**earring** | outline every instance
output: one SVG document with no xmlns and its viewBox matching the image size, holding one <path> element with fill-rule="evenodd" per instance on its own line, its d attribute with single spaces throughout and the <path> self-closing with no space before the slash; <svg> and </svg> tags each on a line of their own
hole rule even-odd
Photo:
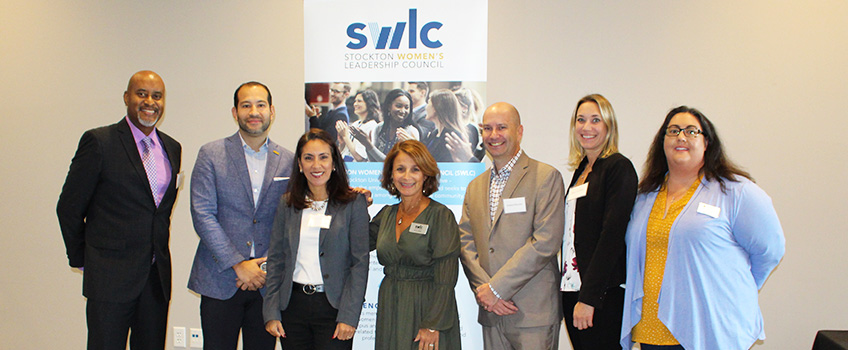
<svg viewBox="0 0 848 350">
<path fill-rule="evenodd" d="M 389 186 L 389 192 L 395 192 L 396 190 L 396 189 L 393 183 L 390 183 Z"/>
</svg>

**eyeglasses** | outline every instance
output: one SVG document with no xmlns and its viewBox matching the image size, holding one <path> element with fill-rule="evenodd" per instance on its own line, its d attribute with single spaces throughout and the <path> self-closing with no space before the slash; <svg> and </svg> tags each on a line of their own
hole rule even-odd
<svg viewBox="0 0 848 350">
<path fill-rule="evenodd" d="M 675 126 L 671 126 L 666 129 L 665 135 L 669 137 L 676 137 L 682 132 L 688 138 L 696 138 L 703 131 L 694 126 L 689 126 L 684 129 Z"/>
<path fill-rule="evenodd" d="M 330 90 L 332 93 L 341 94 L 345 92 L 341 90 L 331 89 Z"/>
</svg>

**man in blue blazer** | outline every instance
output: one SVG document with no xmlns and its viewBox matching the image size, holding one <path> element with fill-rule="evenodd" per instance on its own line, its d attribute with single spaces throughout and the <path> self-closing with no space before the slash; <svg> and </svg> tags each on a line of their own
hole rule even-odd
<svg viewBox="0 0 848 350">
<path fill-rule="evenodd" d="M 195 229 L 200 238 L 187 288 L 201 294 L 200 310 L 205 349 L 236 349 L 239 332 L 243 334 L 243 349 L 275 349 L 275 338 L 265 331 L 262 313 L 265 273 L 261 268 L 266 259 L 275 212 L 281 196 L 286 191 L 294 154 L 268 139 L 269 128 L 275 117 L 271 94 L 266 86 L 257 82 L 247 82 L 235 90 L 232 114 L 239 126 L 238 132 L 232 136 L 208 143 L 200 149 L 191 178 L 191 213 Z"/>
<path fill-rule="evenodd" d="M 126 349 L 129 330 L 131 349 L 163 349 L 165 344 L 168 307 L 171 291 L 171 264 L 169 247 L 170 221 L 180 179 L 181 144 L 155 127 L 165 113 L 165 86 L 160 76 L 153 71 L 139 71 L 132 76 L 123 97 L 127 110 L 126 117 L 114 124 L 86 131 L 81 138 L 57 204 L 57 214 L 70 265 L 83 271 L 83 295 L 87 298 L 86 313 L 88 332 L 88 349 Z"/>
</svg>

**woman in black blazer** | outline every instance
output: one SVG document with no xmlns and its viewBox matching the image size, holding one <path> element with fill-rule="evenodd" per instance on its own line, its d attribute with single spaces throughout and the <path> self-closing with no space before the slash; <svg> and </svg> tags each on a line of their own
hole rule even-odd
<svg viewBox="0 0 848 350">
<path fill-rule="evenodd" d="M 578 101 L 570 125 L 571 143 L 569 166 L 575 170 L 566 196 L 566 225 L 564 234 L 562 255 L 563 261 L 560 289 L 562 293 L 565 324 L 574 349 L 620 349 L 619 340 L 624 297 L 625 269 L 625 234 L 637 189 L 637 175 L 631 162 L 618 152 L 618 137 L 617 124 L 612 107 L 607 99 L 597 94 L 591 94 Z"/>
<path fill-rule="evenodd" d="M 276 213 L 272 230 L 267 262 L 267 285 L 263 308 L 266 330 L 280 339 L 283 349 L 351 349 L 353 336 L 357 327 L 366 289 L 369 259 L 368 212 L 365 198 L 349 188 L 344 162 L 334 141 L 327 132 L 319 129 L 311 129 L 298 140 L 288 191 L 282 198 Z"/>
</svg>

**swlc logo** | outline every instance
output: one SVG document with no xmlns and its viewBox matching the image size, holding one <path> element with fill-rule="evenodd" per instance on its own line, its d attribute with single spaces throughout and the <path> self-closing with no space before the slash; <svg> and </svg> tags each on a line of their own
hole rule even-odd
<svg viewBox="0 0 848 350">
<path fill-rule="evenodd" d="M 350 49 L 358 50 L 364 48 L 368 43 L 368 37 L 360 32 L 369 26 L 371 39 L 375 44 L 375 49 L 386 49 L 387 43 L 389 49 L 398 49 L 403 38 L 407 22 L 397 22 L 393 31 L 391 27 L 381 27 L 375 22 L 370 22 L 366 27 L 366 24 L 357 22 L 349 25 L 347 29 L 347 35 L 351 39 L 346 46 Z M 418 39 L 425 47 L 434 49 L 443 46 L 439 40 L 430 40 L 430 32 L 433 30 L 439 30 L 442 26 L 441 22 L 434 21 L 424 24 L 419 31 L 417 27 L 417 9 L 409 9 L 409 28 L 408 35 L 409 49 L 417 49 Z"/>
</svg>

